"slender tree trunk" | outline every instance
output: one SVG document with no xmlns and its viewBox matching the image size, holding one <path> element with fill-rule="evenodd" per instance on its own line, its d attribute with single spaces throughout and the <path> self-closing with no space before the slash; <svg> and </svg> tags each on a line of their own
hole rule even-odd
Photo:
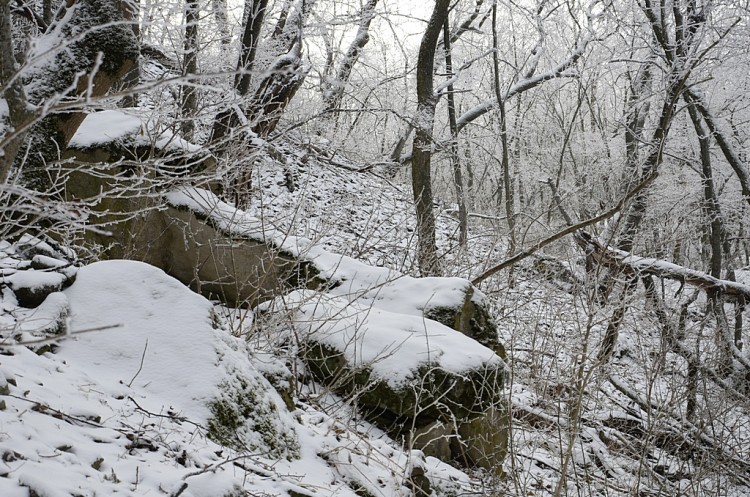
<svg viewBox="0 0 750 497">
<path fill-rule="evenodd" d="M 247 0 L 245 8 L 247 12 L 243 34 L 241 50 L 237 66 L 237 74 L 235 78 L 235 89 L 240 96 L 245 96 L 249 91 L 252 75 L 252 70 L 254 65 L 262 27 L 264 22 L 267 8 L 268 0 Z"/>
<path fill-rule="evenodd" d="M 708 221 L 709 235 L 709 245 L 711 250 L 710 261 L 710 274 L 714 277 L 720 279 L 722 275 L 724 246 L 726 238 L 723 218 L 714 184 L 711 160 L 710 143 L 710 136 L 703 126 L 700 115 L 694 105 L 688 104 L 689 114 L 699 141 L 702 179 L 704 197 L 703 201 L 705 215 Z"/>
<path fill-rule="evenodd" d="M 459 227 L 459 244 L 462 248 L 466 246 L 468 235 L 468 215 L 466 205 L 464 184 L 463 182 L 458 139 L 458 132 L 456 118 L 454 91 L 454 86 L 451 82 L 447 88 L 447 96 L 449 125 L 451 134 L 451 154 L 450 154 L 458 207 Z M 449 24 L 447 17 L 443 25 L 443 34 L 447 77 L 452 79 L 453 73 Z"/>
<path fill-rule="evenodd" d="M 695 105 L 697 109 L 701 114 L 709 130 L 717 142 L 725 158 L 735 173 L 740 183 L 742 194 L 746 202 L 750 205 L 750 172 L 739 156 L 731 145 L 730 141 L 720 129 L 714 118 L 700 96 L 693 90 L 689 88 L 686 91 L 687 100 Z"/>
<path fill-rule="evenodd" d="M 195 123 L 194 118 L 197 112 L 197 91 L 194 77 L 198 71 L 198 26 L 200 10 L 198 0 L 186 0 L 185 11 L 185 28 L 183 74 L 185 82 L 181 89 L 181 110 L 182 114 L 181 127 L 182 135 L 188 140 L 192 140 L 195 130 Z"/>
<path fill-rule="evenodd" d="M 227 55 L 228 49 L 231 42 L 231 36 L 227 13 L 227 0 L 212 0 L 212 9 L 220 36 L 222 55 Z"/>
<path fill-rule="evenodd" d="M 693 36 L 694 32 L 687 38 L 680 9 L 676 7 L 671 11 L 673 24 L 668 23 L 669 11 L 665 10 L 663 1 L 659 10 L 649 0 L 644 0 L 642 10 L 648 21 L 652 36 L 662 53 L 668 72 L 666 76 L 668 82 L 657 126 L 648 145 L 648 153 L 639 170 L 633 171 L 634 177 L 646 178 L 655 173 L 662 163 L 664 150 L 673 119 L 676 106 L 683 94 L 694 63 L 692 51 L 696 49 Z M 613 352 L 627 307 L 627 299 L 637 285 L 637 277 L 631 275 L 626 281 L 618 308 L 613 313 L 609 321 L 598 356 L 601 361 L 608 361 Z M 624 225 L 618 241 L 618 246 L 621 250 L 632 252 L 635 239 L 647 210 L 647 194 L 643 190 L 634 199 L 624 218 Z M 690 30 L 697 30 L 702 27 L 700 23 L 691 25 Z M 638 124 L 634 121 L 636 130 Z M 669 26 L 673 33 L 668 30 Z"/>
<path fill-rule="evenodd" d="M 366 4 L 364 5 L 360 14 L 360 21 L 357 33 L 340 63 L 335 75 L 335 79 L 329 85 L 323 96 L 324 102 L 324 107 L 326 111 L 331 111 L 340 107 L 346 85 L 348 83 L 352 70 L 364 48 L 370 40 L 369 32 L 370 24 L 374 17 L 374 10 L 379 0 L 368 0 Z"/>
<path fill-rule="evenodd" d="M 515 200 L 514 202 L 513 186 L 511 182 L 510 157 L 508 148 L 507 125 L 507 121 L 505 101 L 500 88 L 499 71 L 498 39 L 497 32 L 497 2 L 494 1 L 492 8 L 493 63 L 493 83 L 495 94 L 500 111 L 501 124 L 502 166 L 503 189 L 505 194 L 505 212 L 508 225 L 509 237 L 509 254 L 512 255 L 516 253 L 516 233 L 514 209 Z"/>
<path fill-rule="evenodd" d="M 244 11 L 244 25 L 242 42 L 238 59 L 234 85 L 238 96 L 243 97 L 249 93 L 252 77 L 252 70 L 254 66 L 262 28 L 267 8 L 268 0 L 246 0 Z M 220 144 L 229 131 L 239 125 L 239 119 L 234 110 L 230 108 L 219 113 L 214 122 L 210 142 L 214 144 Z"/>
<path fill-rule="evenodd" d="M 418 265 L 422 276 L 434 276 L 440 274 L 435 235 L 435 215 L 433 209 L 433 198 L 431 180 L 431 162 L 432 136 L 437 98 L 434 92 L 433 83 L 434 61 L 437 42 L 448 13 L 449 0 L 436 0 L 435 6 L 421 41 L 417 65 L 417 99 L 416 128 L 413 143 L 412 174 L 412 183 L 416 212 L 418 245 L 417 250 Z"/>
</svg>

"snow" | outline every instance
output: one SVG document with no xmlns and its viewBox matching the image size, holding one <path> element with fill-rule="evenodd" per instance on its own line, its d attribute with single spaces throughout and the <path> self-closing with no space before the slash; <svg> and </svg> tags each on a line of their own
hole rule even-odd
<svg viewBox="0 0 750 497">
<path fill-rule="evenodd" d="M 181 495 L 187 497 L 215 497 L 243 490 L 253 495 L 317 494 L 356 497 L 355 488 L 364 488 L 373 496 L 394 497 L 411 495 L 405 480 L 412 466 L 421 465 L 446 494 L 478 491 L 469 476 L 417 451 L 401 450 L 383 434 L 361 422 L 357 430 L 298 398 L 296 410 L 290 412 L 255 366 L 273 375 L 290 374 L 281 361 L 268 353 L 251 351 L 244 342 L 231 336 L 211 303 L 154 267 L 134 261 L 106 261 L 79 268 L 75 283 L 63 292 L 53 293 L 36 311 L 53 316 L 69 309 L 69 334 L 59 342 L 56 352 L 39 355 L 23 346 L 3 346 L 0 371 L 11 394 L 0 396 L 6 407 L 0 411 L 0 475 L 0 496 L 27 496 L 30 488 L 38 495 L 57 497 L 108 495 Z M 284 437 L 297 438 L 300 452 L 289 457 L 272 456 L 254 423 L 264 421 L 249 419 L 243 431 L 249 452 L 238 452 L 206 438 L 206 423 L 211 414 L 206 404 L 215 398 L 226 398 L 239 378 L 252 388 L 256 405 L 272 405 L 270 424 Z M 13 303 L 3 298 L 3 309 L 13 309 Z M 2 245 L 6 254 L 14 247 Z"/>
<path fill-rule="evenodd" d="M 413 316 L 422 316 L 427 308 L 458 308 L 462 306 L 470 283 L 462 278 L 416 278 L 404 275 L 395 270 L 384 267 L 374 267 L 350 257 L 334 253 L 306 238 L 289 235 L 258 218 L 222 201 L 214 194 L 206 190 L 193 187 L 187 187 L 169 192 L 164 196 L 170 205 L 187 208 L 201 216 L 209 218 L 217 228 L 229 234 L 256 240 L 270 241 L 295 256 L 312 262 L 322 278 L 332 283 L 335 287 L 329 291 L 330 294 L 347 298 L 349 302 L 355 302 Z M 475 288 L 472 301 L 481 302 L 486 297 Z"/>
<path fill-rule="evenodd" d="M 317 296 L 308 291 L 299 291 L 285 297 L 284 304 L 295 310 L 295 323 L 298 336 L 304 339 L 311 339 L 343 353 L 351 368 L 369 367 L 373 378 L 385 381 L 395 390 L 401 389 L 417 378 L 416 374 L 419 369 L 430 366 L 459 374 L 486 368 L 502 367 L 502 361 L 494 352 L 462 334 L 437 322 L 415 315 L 408 315 L 350 301 L 342 297 Z"/>
<path fill-rule="evenodd" d="M 79 127 L 70 142 L 69 146 L 75 148 L 87 148 L 129 138 L 130 136 L 142 133 L 142 121 L 136 116 L 122 111 L 112 110 L 107 110 L 87 115 L 83 122 Z"/>
<path fill-rule="evenodd" d="M 218 229 L 230 234 L 241 236 L 257 240 L 263 240 L 269 237 L 269 233 L 260 220 L 237 209 L 233 206 L 221 200 L 213 193 L 204 189 L 192 187 L 186 187 L 167 192 L 164 196 L 166 201 L 174 207 L 184 207 L 209 219 Z"/>
<path fill-rule="evenodd" d="M 340 398 L 315 383 L 300 384 L 290 372 L 300 365 L 283 349 L 266 347 L 276 339 L 250 311 L 231 309 L 214 319 L 212 305 L 153 268 L 136 263 L 117 261 L 84 267 L 71 288 L 51 295 L 37 310 L 19 309 L 8 287 L 2 288 L 0 334 L 31 333 L 68 311 L 68 333 L 54 355 L 3 343 L 0 368 L 12 395 L 0 396 L 7 408 L 0 411 L 0 496 L 29 495 L 20 484 L 32 485 L 39 495 L 174 495 L 187 483 L 183 496 L 210 497 L 241 487 L 253 495 L 315 494 L 354 497 L 358 487 L 375 496 L 410 496 L 405 478 L 412 467 L 425 467 L 437 495 L 553 495 L 569 443 L 573 440 L 566 492 L 627 496 L 636 491 L 675 496 L 680 488 L 701 494 L 747 495 L 747 488 L 707 453 L 703 468 L 654 444 L 663 429 L 675 427 L 666 414 L 684 410 L 685 359 L 663 348 L 661 329 L 647 309 L 632 306 L 623 322 L 614 359 L 604 367 L 594 358 L 614 303 L 589 305 L 585 292 L 563 291 L 529 272 L 518 271 L 514 287 L 489 286 L 513 370 L 507 396 L 513 408 L 512 452 L 504 466 L 510 477 L 485 478 L 481 473 L 467 473 L 402 446 L 357 416 L 351 399 Z M 344 349 L 350 361 L 371 367 L 377 376 L 398 385 L 428 360 L 456 371 L 499 360 L 455 331 L 421 317 L 426 309 L 462 304 L 468 282 L 459 278 L 419 279 L 408 276 L 409 240 L 410 198 L 368 176 L 306 165 L 293 164 L 307 188 L 286 192 L 281 165 L 263 163 L 262 175 L 254 175 L 254 194 L 265 198 L 243 213 L 205 190 L 187 188 L 166 194 L 171 205 L 196 211 L 232 234 L 268 240 L 310 261 L 336 286 L 321 294 L 302 290 L 284 299 L 296 320 L 295 331 Z M 235 382 L 239 376 L 264 393 L 259 400 L 277 406 L 276 426 L 297 437 L 300 454 L 290 458 L 270 456 L 253 426 L 242 426 L 246 440 L 262 449 L 242 452 L 206 439 L 207 401 L 226 394 L 220 385 Z M 748 418 L 737 399 L 722 400 L 715 381 L 707 376 L 698 403 L 711 410 L 711 440 L 738 459 L 747 459 Z M 701 314 L 704 298 L 687 308 L 685 350 L 700 350 L 699 360 L 711 367 L 714 329 Z M 0 241 L 0 268 L 5 276 L 28 271 L 29 262 L 5 256 L 22 251 Z M 263 376 L 281 378 L 280 384 L 296 388 L 292 412 L 285 406 Z M 493 253 L 474 245 L 471 262 L 476 268 L 505 253 L 501 247 Z M 674 307 L 681 305 L 677 284 L 665 281 L 664 300 Z M 613 384 L 656 405 L 646 411 L 614 388 Z M 616 426 L 618 422 L 652 431 L 640 438 Z M 575 380 L 584 365 L 586 381 L 579 393 Z M 747 270 L 737 272 L 738 285 L 750 284 Z M 230 336 L 229 331 L 245 334 L 252 346 Z M 579 397 L 580 418 L 570 418 Z M 652 474 L 657 462 L 668 475 Z M 75 333 L 114 324 L 122 327 Z M 391 267 L 371 267 L 357 258 Z M 438 235 L 451 230 L 441 222 Z M 485 299 L 477 290 L 472 299 Z"/>
<path fill-rule="evenodd" d="M 4 280 L 14 288 L 27 288 L 32 290 L 36 290 L 48 287 L 59 287 L 66 279 L 65 275 L 55 272 L 37 271 L 31 270 L 29 271 L 21 271 L 17 272 L 4 278 Z"/>
<path fill-rule="evenodd" d="M 6 99 L 0 98 L 0 138 L 4 137 L 7 129 L 6 119 L 7 121 L 9 114 L 9 109 L 8 104 Z M 0 151 L 0 155 L 4 152 Z"/>
<path fill-rule="evenodd" d="M 170 130 L 159 130 L 148 120 L 148 116 L 142 109 L 130 109 L 126 110 L 105 110 L 88 114 L 70 141 L 69 148 L 84 149 L 116 142 L 122 142 L 132 146 L 156 147 L 163 150 L 189 152 L 199 152 L 201 148 L 175 135 Z"/>
<path fill-rule="evenodd" d="M 38 331 L 51 329 L 56 325 L 61 317 L 64 319 L 69 313 L 69 304 L 65 295 L 60 292 L 54 292 L 48 296 L 37 308 L 29 310 L 19 310 L 16 314 L 16 324 L 15 328 L 20 332 L 27 332 L 35 336 Z M 66 325 L 65 325 L 61 331 L 65 331 Z"/>
<path fill-rule="evenodd" d="M 76 283 L 64 292 L 70 303 L 70 326 L 73 333 L 81 329 L 104 328 L 101 332 L 82 335 L 74 340 L 64 342 L 58 354 L 61 358 L 88 365 L 90 371 L 101 381 L 131 387 L 136 391 L 143 390 L 164 404 L 144 406 L 157 412 L 172 405 L 193 419 L 205 420 L 208 416 L 207 404 L 214 397 L 219 378 L 214 368 L 216 342 L 211 323 L 213 305 L 158 269 L 143 263 L 127 261 L 105 261 L 85 267 L 78 272 Z"/>
<path fill-rule="evenodd" d="M 461 309 L 471 284 L 462 278 L 413 278 L 387 268 L 372 267 L 349 257 L 332 253 L 303 238 L 287 236 L 269 227 L 265 229 L 260 220 L 223 202 L 210 192 L 196 188 L 184 188 L 165 195 L 171 205 L 191 209 L 228 234 L 256 239 L 272 240 L 280 247 L 312 263 L 333 288 L 323 295 L 302 291 L 285 296 L 278 304 L 284 308 L 290 306 L 294 309 L 297 333 L 345 353 L 349 365 L 370 367 L 374 378 L 386 380 L 392 388 L 401 388 L 410 380 L 414 380 L 418 370 L 429 365 L 457 373 L 503 365 L 494 352 L 462 334 L 439 323 L 424 318 L 424 312 L 430 308 Z M 477 302 L 485 297 L 478 291 L 471 297 Z"/>
</svg>

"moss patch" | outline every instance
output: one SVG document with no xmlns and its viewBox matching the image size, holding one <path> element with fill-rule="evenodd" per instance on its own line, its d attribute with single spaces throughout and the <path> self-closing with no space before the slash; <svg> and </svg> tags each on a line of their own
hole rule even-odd
<svg viewBox="0 0 750 497">
<path fill-rule="evenodd" d="M 250 451 L 262 454 L 267 457 L 293 459 L 299 457 L 299 444 L 293 429 L 289 429 L 281 419 L 277 408 L 266 386 L 257 380 L 235 375 L 231 380 L 220 385 L 221 395 L 208 405 L 212 415 L 208 423 L 208 437 L 214 441 L 237 450 Z"/>
</svg>

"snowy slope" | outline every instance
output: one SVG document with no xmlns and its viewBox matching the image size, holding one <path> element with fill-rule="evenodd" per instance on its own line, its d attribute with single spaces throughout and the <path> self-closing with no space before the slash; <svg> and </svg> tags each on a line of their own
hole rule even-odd
<svg viewBox="0 0 750 497">
<path fill-rule="evenodd" d="M 514 417 L 511 454 L 504 464 L 509 478 L 484 482 L 501 495 L 750 495 L 750 405 L 741 376 L 725 380 L 717 376 L 716 322 L 706 315 L 706 296 L 666 281 L 661 287 L 658 305 L 648 301 L 641 285 L 632 295 L 620 295 L 618 285 L 606 301 L 593 291 L 601 281 L 586 276 L 582 254 L 570 237 L 557 243 L 545 258 L 523 261 L 512 275 L 504 271 L 483 284 L 500 329 L 501 340 L 509 354 L 510 384 L 507 393 Z M 264 157 L 254 163 L 251 211 L 265 222 L 293 235 L 301 235 L 374 264 L 407 272 L 413 271 L 413 230 L 408 187 L 391 186 L 386 179 L 310 159 L 295 161 L 294 151 L 285 165 Z M 491 227 L 478 220 L 471 223 L 469 252 L 455 250 L 455 221 L 443 216 L 438 219 L 439 246 L 451 274 L 476 275 L 507 256 L 504 240 L 493 238 Z M 344 279 L 340 291 L 356 302 L 364 301 L 376 307 L 389 298 L 386 284 L 368 291 L 358 278 Z M 613 358 L 604 365 L 597 357 L 611 317 L 623 302 L 629 307 L 617 336 Z M 696 413 L 688 415 L 688 357 L 696 357 L 702 380 L 695 399 Z M 684 326 L 683 349 L 669 348 L 656 309 L 663 307 L 671 326 Z M 285 185 L 291 170 L 298 188 L 290 192 Z M 332 260 L 330 266 L 344 275 L 349 267 Z M 731 317 L 736 309 L 727 303 L 725 313 Z M 738 281 L 743 282 L 747 271 L 738 270 Z M 744 308 L 745 323 L 750 319 L 750 306 Z M 400 299 L 383 305 L 400 306 Z"/>
<path fill-rule="evenodd" d="M 110 261 L 83 267 L 77 273 L 76 282 L 59 296 L 70 305 L 69 334 L 61 340 L 57 351 L 38 354 L 23 345 L 2 345 L 0 364 L 3 380 L 0 446 L 0 495 L 9 497 L 35 495 L 55 497 L 107 495 L 181 495 L 185 496 L 258 495 L 356 495 L 355 490 L 366 490 L 369 495 L 409 495 L 413 468 L 420 467 L 429 476 L 436 493 L 468 491 L 473 485 L 466 475 L 416 451 L 402 451 L 375 430 L 360 432 L 300 400 L 291 412 L 263 374 L 290 375 L 283 363 L 267 354 L 252 352 L 244 341 L 232 337 L 210 303 L 156 268 L 138 262 Z M 209 437 L 216 423 L 217 407 L 232 404 L 244 405 L 246 420 L 234 428 L 229 445 L 217 443 Z M 13 312 L 14 301 L 3 299 L 4 312 Z M 14 335 L 12 328 L 2 328 L 6 338 Z"/>
</svg>

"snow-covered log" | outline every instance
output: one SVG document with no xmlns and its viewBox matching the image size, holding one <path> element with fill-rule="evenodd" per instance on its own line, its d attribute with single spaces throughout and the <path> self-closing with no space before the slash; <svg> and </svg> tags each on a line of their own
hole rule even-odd
<svg viewBox="0 0 750 497">
<path fill-rule="evenodd" d="M 609 247 L 585 231 L 580 230 L 575 235 L 576 240 L 580 247 L 598 263 L 604 266 L 614 268 L 626 273 L 637 276 L 653 275 L 662 278 L 675 280 L 704 290 L 708 292 L 719 292 L 731 300 L 737 300 L 741 299 L 750 300 L 750 286 L 732 281 L 715 278 L 706 273 L 658 259 L 641 257 L 628 252 Z"/>
</svg>

